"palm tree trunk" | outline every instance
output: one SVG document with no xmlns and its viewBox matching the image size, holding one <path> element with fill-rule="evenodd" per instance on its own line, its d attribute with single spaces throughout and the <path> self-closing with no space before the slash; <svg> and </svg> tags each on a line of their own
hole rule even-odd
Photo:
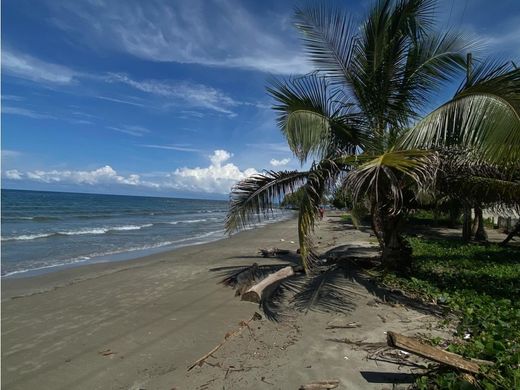
<svg viewBox="0 0 520 390">
<path fill-rule="evenodd" d="M 474 219 L 473 217 L 471 232 L 472 236 L 475 236 L 479 226 L 479 221 L 478 217 L 479 209 L 481 213 L 481 209 L 479 207 L 475 207 L 474 210 Z"/>
<path fill-rule="evenodd" d="M 471 208 L 468 206 L 464 206 L 463 225 L 462 235 L 462 239 L 464 242 L 468 242 L 471 240 L 472 234 L 472 227 Z"/>
<path fill-rule="evenodd" d="M 515 227 L 511 230 L 506 238 L 502 241 L 500 245 L 502 246 L 507 245 L 508 242 L 516 235 L 520 233 L 520 218 L 515 225 Z"/>
<path fill-rule="evenodd" d="M 485 230 L 484 224 L 483 213 L 481 208 L 479 207 L 475 207 L 475 219 L 477 227 L 475 233 L 474 232 L 474 237 L 476 241 L 485 242 L 488 240 L 488 236 Z"/>
<path fill-rule="evenodd" d="M 379 243 L 381 250 L 385 249 L 384 248 L 384 224 L 383 219 L 381 213 L 380 206 L 377 202 L 373 201 L 371 203 L 372 229 Z"/>
<path fill-rule="evenodd" d="M 402 219 L 401 215 L 392 215 L 390 214 L 386 216 L 384 227 L 384 244 L 382 261 L 385 268 L 401 271 L 406 271 L 410 264 L 411 253 L 411 249 L 401 234 L 401 225 Z"/>
<path fill-rule="evenodd" d="M 382 262 L 385 268 L 390 269 L 404 271 L 409 266 L 411 251 L 406 242 L 401 235 L 400 227 L 402 218 L 401 215 L 392 215 L 385 206 L 380 202 L 373 201 L 371 206 L 372 218 L 372 228 L 379 242 L 382 253 Z"/>
</svg>

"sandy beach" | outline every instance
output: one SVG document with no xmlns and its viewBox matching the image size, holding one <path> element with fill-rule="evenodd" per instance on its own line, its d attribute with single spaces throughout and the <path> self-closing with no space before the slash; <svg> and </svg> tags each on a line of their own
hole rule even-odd
<svg viewBox="0 0 520 390">
<path fill-rule="evenodd" d="M 346 339 L 384 344 L 387 329 L 412 334 L 431 329 L 436 322 L 435 318 L 398 305 L 383 304 L 361 285 L 353 282 L 355 308 L 348 314 L 313 312 L 296 314 L 278 323 L 263 318 L 254 322 L 238 335 L 231 338 L 201 367 L 188 371 L 189 366 L 223 340 L 226 334 L 239 328 L 240 322 L 251 318 L 256 311 L 261 312 L 256 304 L 241 301 L 234 296 L 234 291 L 217 283 L 222 276 L 211 268 L 256 262 L 271 263 L 279 260 L 258 258 L 258 248 L 275 247 L 294 251 L 297 247 L 296 220 L 290 220 L 239 233 L 225 240 L 153 255 L 132 261 L 89 265 L 30 278 L 2 280 L 2 389 L 296 389 L 302 384 L 319 380 L 338 379 L 340 389 L 373 389 L 392 388 L 392 382 L 410 382 L 409 367 L 367 359 L 367 351 L 340 341 Z M 316 238 L 320 251 L 354 242 L 373 242 L 368 233 L 344 229 L 336 215 L 328 215 L 317 227 Z M 331 324 L 357 322 L 359 327 L 348 329 L 326 329 Z"/>
</svg>

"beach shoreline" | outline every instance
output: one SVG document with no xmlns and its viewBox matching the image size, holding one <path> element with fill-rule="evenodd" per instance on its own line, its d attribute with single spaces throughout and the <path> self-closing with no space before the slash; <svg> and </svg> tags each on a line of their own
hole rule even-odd
<svg viewBox="0 0 520 390">
<path fill-rule="evenodd" d="M 231 236 L 225 233 L 223 228 L 222 230 L 212 232 L 204 237 L 197 237 L 190 239 L 182 239 L 178 242 L 169 244 L 162 246 L 152 246 L 149 248 L 143 248 L 132 250 L 123 250 L 91 257 L 77 259 L 73 261 L 64 262 L 32 269 L 16 271 L 1 275 L 2 280 L 6 280 L 33 277 L 75 268 L 88 266 L 101 263 L 109 263 L 124 262 L 132 260 L 140 260 L 155 255 L 165 254 L 187 247 L 202 245 L 230 238 Z M 250 227 L 243 231 L 261 229 L 270 224 L 281 222 L 296 218 L 295 216 L 287 213 L 281 217 L 274 219 L 267 219 L 256 225 Z"/>
<path fill-rule="evenodd" d="M 33 277 L 2 280 L 2 388 L 9 389 L 223 389 L 281 389 L 296 388 L 309 381 L 338 378 L 345 388 L 381 389 L 381 383 L 372 383 L 363 376 L 363 370 L 370 369 L 390 375 L 396 371 L 396 365 L 366 361 L 366 353 L 333 341 L 342 337 L 379 342 L 386 341 L 385 331 L 421 328 L 436 321 L 409 309 L 379 305 L 370 292 L 356 285 L 355 308 L 351 313 L 297 313 L 278 323 L 263 318 L 250 324 L 240 334 L 230 339 L 207 363 L 188 372 L 188 367 L 238 329 L 257 312 L 264 316 L 258 305 L 241 301 L 232 290 L 218 283 L 224 275 L 214 268 L 258 264 L 281 264 L 284 260 L 260 258 L 258 248 L 297 249 L 297 221 L 292 219 L 241 232 L 226 239 L 196 246 L 190 246 L 129 261 L 87 265 Z M 370 242 L 369 234 L 342 226 L 338 214 L 328 213 L 323 221 L 318 222 L 315 239 L 320 251 L 355 242 Z M 360 322 L 359 328 L 342 331 L 326 330 L 330 322 Z M 410 321 L 414 317 L 421 317 L 425 322 Z"/>
<path fill-rule="evenodd" d="M 233 293 L 217 284 L 218 276 L 209 269 L 226 265 L 249 264 L 259 248 L 276 246 L 296 250 L 296 221 L 290 220 L 269 224 L 257 229 L 244 231 L 224 239 L 199 245 L 189 246 L 125 261 L 83 265 L 27 278 L 3 278 L 2 286 L 2 388 L 62 388 L 51 386 L 41 386 L 42 383 L 55 383 L 66 388 L 74 388 L 69 381 L 74 370 L 78 378 L 83 378 L 84 383 L 76 383 L 77 388 L 107 388 L 107 373 L 99 375 L 101 379 L 92 381 L 74 369 L 70 356 L 73 349 L 75 358 L 88 355 L 98 361 L 87 365 L 103 372 L 106 360 L 92 349 L 100 350 L 112 344 L 108 341 L 127 331 L 133 341 L 144 328 L 158 326 L 151 322 L 140 328 L 128 323 L 128 317 L 143 323 L 148 307 L 161 306 L 161 328 L 170 324 L 162 318 L 182 311 L 181 317 L 197 317 L 204 313 L 215 318 L 213 330 L 205 329 L 207 324 L 199 325 L 201 331 L 189 332 L 185 339 L 216 341 L 229 327 L 254 310 L 254 306 L 235 301 L 228 305 Z M 199 353 L 203 354 L 204 346 L 185 352 L 180 360 L 184 366 Z M 84 333 L 91 335 L 88 345 L 81 344 Z M 209 306 L 213 312 L 222 309 L 223 315 L 207 313 Z M 124 337 L 122 343 L 128 348 L 129 339 Z M 125 358 L 123 366 L 129 364 L 130 358 Z M 100 335 L 109 327 L 108 336 Z M 135 363 L 136 370 L 142 363 Z M 193 320 L 185 318 L 189 324 Z"/>
</svg>

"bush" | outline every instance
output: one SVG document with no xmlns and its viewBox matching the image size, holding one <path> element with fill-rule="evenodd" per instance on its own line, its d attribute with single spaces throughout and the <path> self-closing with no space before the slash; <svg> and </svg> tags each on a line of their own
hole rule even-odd
<svg viewBox="0 0 520 390">
<path fill-rule="evenodd" d="M 447 308 L 458 315 L 460 321 L 457 327 L 457 333 L 448 350 L 470 358 L 492 360 L 496 364 L 477 376 L 479 386 L 484 389 L 520 389 L 520 250 L 491 245 L 487 247 L 448 241 L 428 241 L 411 237 L 410 242 L 414 252 L 414 256 L 412 268 L 414 277 L 406 278 L 391 274 L 386 275 L 383 280 L 387 284 L 396 285 L 412 294 L 445 304 Z M 416 384 L 419 389 L 455 389 L 474 388 L 456 372 L 445 370 L 434 376 L 426 376 L 419 379 Z M 469 334 L 469 339 L 465 340 L 464 336 Z"/>
</svg>

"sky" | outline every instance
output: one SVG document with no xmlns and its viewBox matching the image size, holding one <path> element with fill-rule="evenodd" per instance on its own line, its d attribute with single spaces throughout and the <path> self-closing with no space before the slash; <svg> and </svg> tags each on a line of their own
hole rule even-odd
<svg viewBox="0 0 520 390">
<path fill-rule="evenodd" d="M 271 78 L 304 74 L 314 69 L 307 60 L 292 21 L 294 8 L 305 3 L 297 1 L 255 0 L 39 0 L 2 0 L 1 5 L 1 112 L 2 188 L 204 198 L 227 198 L 230 188 L 237 181 L 262 170 L 291 170 L 300 168 L 276 125 L 272 102 L 264 89 Z M 438 6 L 439 28 L 451 28 L 471 35 L 485 46 L 483 53 L 518 60 L 520 56 L 520 0 L 440 0 Z M 372 1 L 333 1 L 361 21 Z M 453 85 L 439 99 L 438 104 L 452 93 Z"/>
</svg>

